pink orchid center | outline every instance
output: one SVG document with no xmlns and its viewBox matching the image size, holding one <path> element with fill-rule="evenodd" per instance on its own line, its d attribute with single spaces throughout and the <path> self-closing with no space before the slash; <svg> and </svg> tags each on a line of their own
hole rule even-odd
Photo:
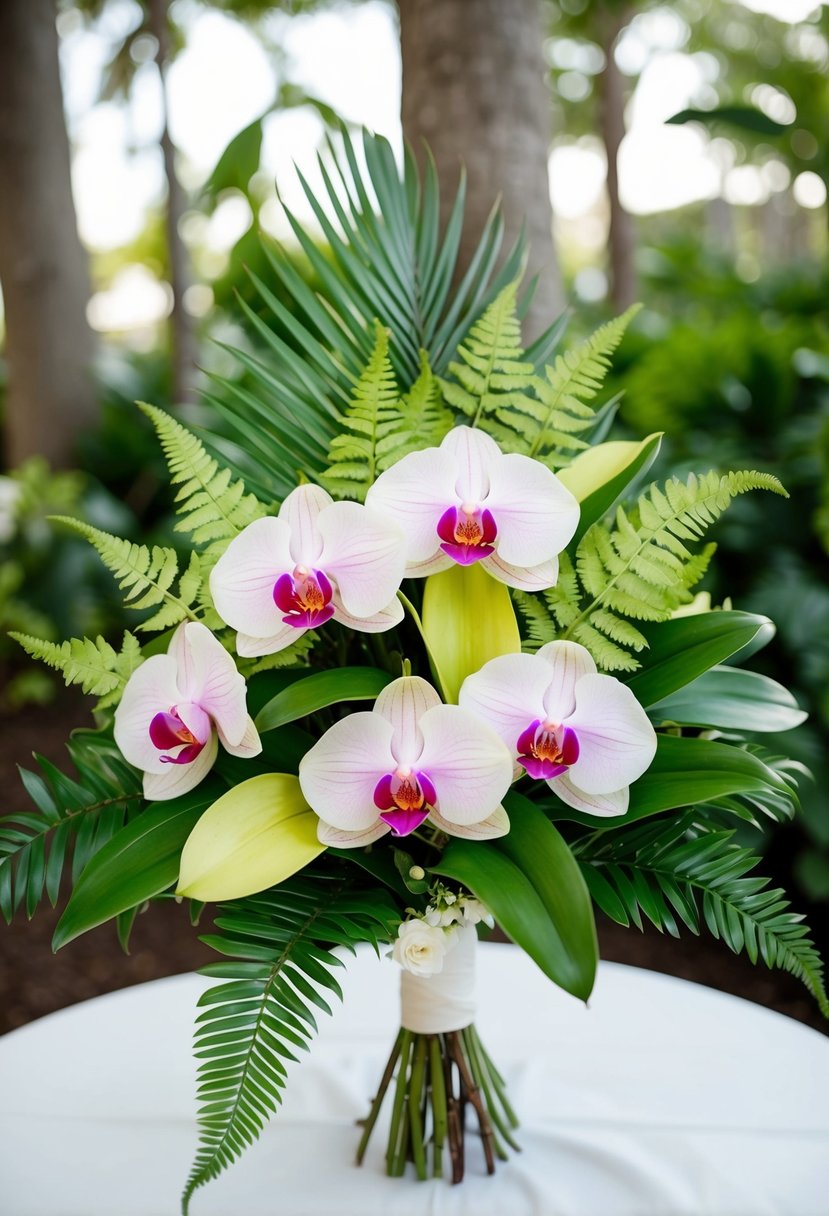
<svg viewBox="0 0 829 1216">
<path fill-rule="evenodd" d="M 159 751 L 167 753 L 175 751 L 176 755 L 170 754 L 161 755 L 160 760 L 164 763 L 185 764 L 193 762 L 202 750 L 207 740 L 200 740 L 196 735 L 184 722 L 174 706 L 167 712 L 159 712 L 152 719 L 149 726 L 149 733 L 152 743 Z M 208 730 L 209 737 L 209 720 L 207 720 Z"/>
<path fill-rule="evenodd" d="M 324 572 L 297 565 L 292 574 L 283 574 L 277 580 L 273 589 L 273 598 L 276 605 L 283 613 L 283 622 L 298 628 L 311 628 L 319 626 L 330 620 L 334 613 L 334 608 L 331 602 L 333 593 L 332 585 Z"/>
<path fill-rule="evenodd" d="M 573 729 L 549 720 L 536 719 L 522 732 L 517 741 L 518 761 L 533 778 L 548 780 L 561 775 L 578 759 L 580 749 L 577 735 Z"/>
<path fill-rule="evenodd" d="M 488 556 L 494 552 L 493 542 L 497 534 L 497 527 L 492 513 L 473 502 L 463 502 L 460 507 L 449 507 L 441 516 L 437 525 L 437 532 L 441 541 L 440 548 L 459 564 L 468 565 Z"/>
<path fill-rule="evenodd" d="M 374 789 L 374 801 L 380 812 L 380 818 L 390 826 L 394 835 L 405 836 L 414 831 L 425 820 L 437 801 L 437 794 L 431 781 L 425 773 L 401 766 L 393 773 L 382 776 Z"/>
</svg>

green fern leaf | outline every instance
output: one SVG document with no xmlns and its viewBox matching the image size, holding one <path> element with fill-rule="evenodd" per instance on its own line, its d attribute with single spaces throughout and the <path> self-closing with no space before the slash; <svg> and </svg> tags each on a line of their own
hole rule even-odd
<svg viewBox="0 0 829 1216">
<path fill-rule="evenodd" d="M 630 321 L 639 309 L 637 304 L 621 316 L 599 328 L 588 340 L 573 350 L 557 357 L 554 363 L 545 369 L 545 377 L 533 376 L 524 393 L 497 409 L 497 417 L 507 432 L 513 432 L 513 449 L 558 467 L 568 462 L 574 454 L 588 446 L 581 435 L 592 427 L 595 421 L 595 411 L 591 404 L 600 390 L 610 367 L 610 357 L 618 346 Z"/>
<path fill-rule="evenodd" d="M 778 480 L 770 474 L 744 471 L 719 475 L 715 471 L 702 476 L 691 474 L 685 483 L 673 477 L 663 488 L 655 484 L 640 496 L 632 512 L 618 507 L 612 529 L 600 521 L 587 530 L 576 551 L 577 577 L 587 598 L 574 616 L 571 610 L 576 599 L 570 586 L 565 604 L 558 588 L 547 594 L 566 636 L 580 641 L 593 651 L 596 662 L 607 670 L 634 670 L 595 636 L 597 631 L 618 646 L 640 650 L 644 640 L 638 630 L 620 620 L 623 616 L 641 621 L 666 621 L 677 608 L 691 600 L 691 589 L 704 574 L 715 548 L 709 544 L 696 553 L 687 546 L 698 541 L 709 525 L 716 521 L 735 496 L 758 488 L 786 495 Z M 571 618 L 564 625 L 562 611 Z"/>
<path fill-rule="evenodd" d="M 459 349 L 457 358 L 447 368 L 456 379 L 440 381 L 444 399 L 451 408 L 465 415 L 473 427 L 480 424 L 500 439 L 503 429 L 495 420 L 506 407 L 532 409 L 530 398 L 524 399 L 534 376 L 534 365 L 524 358 L 516 301 L 517 281 L 505 287 L 472 328 Z"/>
<path fill-rule="evenodd" d="M 437 379 L 430 368 L 426 351 L 421 351 L 420 374 L 409 392 L 399 402 L 400 428 L 379 440 L 377 447 L 377 466 L 379 471 L 383 471 L 411 452 L 432 446 L 438 446 L 453 425 L 452 415 L 443 405 Z"/>
<path fill-rule="evenodd" d="M 554 640 L 556 636 L 555 624 L 542 600 L 535 596 L 526 592 L 517 590 L 512 593 L 514 603 L 524 621 L 526 628 L 526 636 L 522 642 L 522 651 L 533 653 L 542 646 Z"/>
<path fill-rule="evenodd" d="M 329 451 L 329 468 L 321 477 L 322 484 L 335 496 L 364 500 L 382 465 L 383 459 L 394 446 L 396 436 L 406 433 L 396 380 L 389 355 L 389 330 L 375 322 L 375 344 L 369 361 L 355 386 L 352 398 L 343 418 L 343 432 L 331 440 Z"/>
<path fill-rule="evenodd" d="M 186 581 L 183 594 L 175 595 L 171 589 L 178 574 L 178 559 L 174 550 L 159 546 L 148 547 L 115 537 L 81 521 L 63 516 L 51 516 L 52 521 L 64 524 L 89 541 L 118 582 L 120 590 L 126 592 L 125 603 L 130 608 L 140 610 L 164 605 L 154 617 L 136 626 L 140 630 L 156 630 L 169 628 L 185 619 L 194 620 L 198 619 L 192 608 L 194 572 L 198 558 L 194 554 L 183 577 Z"/>
<path fill-rule="evenodd" d="M 247 489 L 241 480 L 233 481 L 230 470 L 221 467 L 207 452 L 195 435 L 164 411 L 147 403 L 139 403 L 139 407 L 155 427 L 169 468 L 172 485 L 179 487 L 175 498 L 177 514 L 181 517 L 175 525 L 175 531 L 190 533 L 194 544 L 208 546 L 207 551 L 216 561 L 230 541 L 249 524 L 266 513 L 265 508 Z"/>
<path fill-rule="evenodd" d="M 614 920 L 642 928 L 643 915 L 660 930 L 679 936 L 679 923 L 698 934 L 703 923 L 735 953 L 745 952 L 754 964 L 761 958 L 767 966 L 782 968 L 801 980 L 816 999 L 823 1014 L 829 1016 L 823 964 L 800 915 L 791 912 L 784 891 L 769 887 L 769 880 L 752 874 L 760 859 L 733 841 L 734 833 L 700 818 L 695 810 L 670 820 L 594 833 L 576 843 L 574 847 L 589 888 L 597 904 Z"/>
<path fill-rule="evenodd" d="M 281 1103 L 286 1077 L 285 1062 L 295 1060 L 295 1049 L 305 1050 L 317 1026 L 311 1005 L 330 1013 L 327 993 L 342 996 L 333 972 L 344 964 L 330 949 L 340 945 L 352 951 L 357 942 L 379 943 L 389 940 L 400 913 L 385 892 L 360 890 L 347 870 L 309 870 L 268 891 L 220 907 L 214 923 L 220 932 L 201 939 L 232 960 L 209 966 L 202 972 L 228 981 L 204 994 L 199 1003 L 204 1009 L 196 1022 L 195 1051 L 199 1059 L 200 1147 L 182 1199 L 185 1216 L 194 1191 L 226 1169 L 259 1135 L 265 1123 Z"/>
<path fill-rule="evenodd" d="M 98 708 L 105 708 L 118 701 L 128 678 L 142 661 L 140 642 L 130 633 L 125 631 L 120 654 L 101 635 L 94 639 L 72 639 L 56 644 L 25 634 L 10 632 L 10 636 L 32 657 L 61 673 L 67 686 L 74 684 L 80 685 L 84 693 L 100 697 Z"/>
</svg>

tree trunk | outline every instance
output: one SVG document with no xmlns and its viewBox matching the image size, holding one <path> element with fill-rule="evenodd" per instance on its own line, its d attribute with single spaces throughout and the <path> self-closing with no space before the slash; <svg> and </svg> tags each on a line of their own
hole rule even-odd
<svg viewBox="0 0 829 1216">
<path fill-rule="evenodd" d="M 609 245 L 611 280 L 611 300 L 615 311 L 622 312 L 637 299 L 637 279 L 635 267 L 635 232 L 632 218 L 622 205 L 619 195 L 618 172 L 618 152 L 625 133 L 624 105 L 625 101 L 623 77 L 616 63 L 613 52 L 619 34 L 629 21 L 632 13 L 624 11 L 602 14 L 604 29 L 602 41 L 606 64 L 599 78 L 600 126 L 607 162 L 607 190 L 610 210 Z"/>
<path fill-rule="evenodd" d="M 6 461 L 13 466 L 34 453 L 44 454 L 55 467 L 71 464 L 73 445 L 80 430 L 96 422 L 98 405 L 91 377 L 93 339 L 86 317 L 89 289 L 86 257 L 78 237 L 71 187 L 69 149 L 62 103 L 54 0 L 0 0 L 0 275 L 5 305 L 8 382 L 4 444 Z"/>
<path fill-rule="evenodd" d="M 148 0 L 149 28 L 157 43 L 156 62 L 159 73 L 163 107 L 163 123 L 160 141 L 163 156 L 167 189 L 166 226 L 172 306 L 170 317 L 171 398 L 174 405 L 193 400 L 196 365 L 196 345 L 193 321 L 184 304 L 184 295 L 191 279 L 187 252 L 180 234 L 180 222 L 186 210 L 186 199 L 177 174 L 175 163 L 175 149 L 169 134 L 166 79 L 169 56 L 168 0 Z"/>
<path fill-rule="evenodd" d="M 491 209 L 500 194 L 505 224 L 505 250 L 515 241 L 524 222 L 529 245 L 528 276 L 538 275 L 538 286 L 523 328 L 529 340 L 553 321 L 565 305 L 552 238 L 552 215 L 549 192 L 550 99 L 547 92 L 542 48 L 543 38 L 538 0 L 399 0 L 403 72 L 402 117 L 404 135 L 423 166 L 425 139 L 435 158 L 441 190 L 442 217 L 444 222 L 456 190 L 461 162 L 467 167 L 466 219 L 459 257 L 461 270 L 467 265 Z"/>
</svg>

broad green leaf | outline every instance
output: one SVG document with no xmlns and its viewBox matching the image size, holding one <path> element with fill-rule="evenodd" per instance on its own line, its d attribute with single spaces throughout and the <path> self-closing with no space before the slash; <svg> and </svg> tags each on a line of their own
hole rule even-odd
<svg viewBox="0 0 829 1216">
<path fill-rule="evenodd" d="M 355 700 L 374 700 L 393 677 L 389 674 L 376 668 L 362 667 L 345 667 L 315 673 L 295 682 L 272 698 L 258 713 L 255 720 L 256 727 L 261 732 L 272 730 L 336 703 Z"/>
<path fill-rule="evenodd" d="M 259 892 L 285 881 L 325 850 L 317 836 L 318 817 L 308 808 L 296 777 L 286 774 L 266 774 L 254 777 L 230 789 L 201 816 L 184 845 L 177 894 L 209 902 L 234 899 Z"/>
<path fill-rule="evenodd" d="M 664 811 L 709 802 L 732 795 L 776 795 L 793 800 L 792 789 L 782 778 L 756 756 L 736 746 L 702 739 L 659 735 L 655 759 L 645 774 L 631 786 L 629 808 L 625 815 L 607 821 L 608 827 L 616 827 Z M 574 810 L 557 801 L 552 817 L 557 820 L 573 820 L 595 829 L 598 821 L 595 817 Z"/>
<path fill-rule="evenodd" d="M 221 785 L 210 779 L 189 793 L 173 800 L 155 803 L 125 826 L 87 864 L 80 876 L 53 936 L 53 949 L 57 950 L 85 932 L 163 892 L 174 884 L 178 875 L 181 850 L 190 832 L 206 808 L 216 797 Z"/>
<path fill-rule="evenodd" d="M 595 976 L 597 950 L 591 902 L 581 872 L 564 840 L 538 809 L 518 794 L 509 796 L 512 830 L 499 841 L 452 840 L 431 871 L 463 883 L 490 909 L 503 929 L 536 963 L 553 982 L 584 1001 L 589 997 Z"/>
<path fill-rule="evenodd" d="M 768 642 L 774 634 L 774 626 L 768 618 L 745 612 L 716 610 L 655 623 L 637 622 L 637 627 L 648 641 L 648 649 L 641 653 L 643 667 L 625 681 L 643 706 L 649 707 L 696 679 L 701 674 L 752 644 L 755 649 Z"/>
<path fill-rule="evenodd" d="M 637 477 L 647 472 L 658 454 L 663 433 L 657 431 L 640 442 L 614 441 L 597 444 L 580 454 L 566 467 L 558 471 L 558 477 L 580 503 L 580 520 L 571 544 L 572 549 L 592 524 L 604 517 L 619 497 Z"/>
<path fill-rule="evenodd" d="M 717 666 L 704 673 L 689 684 L 650 707 L 650 716 L 656 721 L 701 726 L 709 726 L 753 732 L 777 732 L 789 730 L 801 724 L 808 715 L 799 708 L 794 697 L 784 686 L 761 674 L 733 667 Z"/>
<path fill-rule="evenodd" d="M 461 685 L 467 676 L 477 671 L 489 660 L 504 654 L 521 652 L 521 642 L 517 621 L 508 588 L 490 576 L 478 563 L 466 567 L 456 564 L 446 571 L 427 577 L 423 600 L 423 627 L 426 644 L 448 701 L 456 703 Z"/>
<path fill-rule="evenodd" d="M 711 109 L 686 108 L 664 120 L 669 124 L 680 125 L 696 122 L 716 129 L 719 124 L 724 124 L 754 133 L 770 136 L 778 136 L 789 132 L 789 126 L 774 119 L 757 107 L 749 105 L 724 104 Z"/>
</svg>

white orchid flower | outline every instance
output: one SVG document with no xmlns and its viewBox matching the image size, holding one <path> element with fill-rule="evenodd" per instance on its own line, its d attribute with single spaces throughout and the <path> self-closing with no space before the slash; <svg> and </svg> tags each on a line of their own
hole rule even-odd
<svg viewBox="0 0 829 1216">
<path fill-rule="evenodd" d="M 422 577 L 447 569 L 455 562 L 465 566 L 478 561 L 494 578 L 515 588 L 536 592 L 554 585 L 558 576 L 558 555 L 573 536 L 580 516 L 577 500 L 548 467 L 538 461 L 519 454 L 503 454 L 493 439 L 476 428 L 458 427 L 449 432 L 440 446 L 410 453 L 382 474 L 368 491 L 366 505 L 401 525 L 406 538 L 408 576 Z"/>
<path fill-rule="evenodd" d="M 326 491 L 315 485 L 302 485 L 288 495 L 276 516 L 255 520 L 232 541 L 210 574 L 210 591 L 221 619 L 238 631 L 237 652 L 245 658 L 274 653 L 292 644 L 305 630 L 317 628 L 332 619 L 361 632 L 387 631 L 402 620 L 403 610 L 396 596 L 404 572 L 405 558 L 402 535 L 396 523 L 354 502 L 334 502 Z"/>
<path fill-rule="evenodd" d="M 185 622 L 175 631 L 166 654 L 149 657 L 130 677 L 115 715 L 114 739 L 126 760 L 144 772 L 144 796 L 151 800 L 168 800 L 192 789 L 206 776 L 216 759 L 219 742 L 232 755 L 251 758 L 262 751 L 260 739 L 246 708 L 246 685 L 233 660 L 212 633 L 200 622 Z"/>
<path fill-rule="evenodd" d="M 500 803 L 512 780 L 512 765 L 509 753 L 492 729 L 458 706 L 442 704 L 436 690 L 420 677 L 401 677 L 384 688 L 371 711 L 352 714 L 332 726 L 301 760 L 298 777 L 305 799 L 320 818 L 319 839 L 327 844 L 346 847 L 368 844 L 391 830 L 396 836 L 408 835 L 427 819 L 449 835 L 485 839 L 503 835 L 510 829 L 507 815 Z"/>
<path fill-rule="evenodd" d="M 598 674 L 595 662 L 583 646 L 569 641 L 554 641 L 542 647 L 535 655 L 518 654 L 498 656 L 465 680 L 460 692 L 459 705 L 487 722 L 505 743 L 519 766 L 536 779 L 544 779 L 566 805 L 595 816 L 623 815 L 629 805 L 629 785 L 644 773 L 656 754 L 656 735 L 650 722 L 631 690 L 614 677 Z"/>
</svg>

